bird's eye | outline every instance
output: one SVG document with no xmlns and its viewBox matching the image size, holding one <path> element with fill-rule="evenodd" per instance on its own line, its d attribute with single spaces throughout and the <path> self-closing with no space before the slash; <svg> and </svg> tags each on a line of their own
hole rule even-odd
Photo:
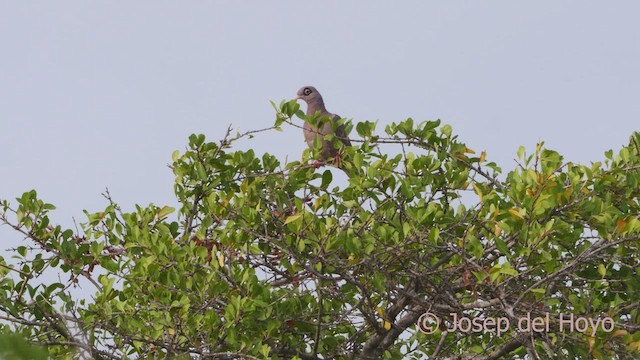
<svg viewBox="0 0 640 360">
<path fill-rule="evenodd" d="M 312 92 L 313 91 L 309 88 L 305 88 L 303 91 L 303 94 L 306 96 L 310 95 Z"/>
</svg>

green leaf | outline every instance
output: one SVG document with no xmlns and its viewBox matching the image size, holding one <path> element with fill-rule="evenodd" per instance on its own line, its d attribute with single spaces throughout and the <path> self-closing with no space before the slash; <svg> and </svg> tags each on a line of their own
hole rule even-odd
<svg viewBox="0 0 640 360">
<path fill-rule="evenodd" d="M 598 266 L 598 273 L 604 278 L 607 272 L 606 267 L 605 268 L 604 264 L 600 263 Z"/>
<path fill-rule="evenodd" d="M 322 182 L 320 187 L 323 189 L 326 189 L 330 184 L 332 180 L 332 174 L 330 170 L 325 170 L 323 173 L 322 178 Z"/>
<path fill-rule="evenodd" d="M 510 253 L 507 245 L 501 238 L 497 237 L 493 239 L 494 240 L 496 247 L 502 254 L 507 255 Z"/>
<path fill-rule="evenodd" d="M 43 347 L 35 345 L 27 341 L 18 334 L 8 333 L 0 333 L 0 358 L 3 359 L 26 360 L 45 360 L 49 358 L 46 349 Z"/>
<path fill-rule="evenodd" d="M 505 266 L 509 264 L 504 264 L 500 269 L 500 273 L 503 274 L 514 276 L 520 275 L 519 274 L 519 272 L 509 266 Z"/>
<path fill-rule="evenodd" d="M 195 165 L 197 173 L 198 176 L 201 181 L 203 181 L 207 180 L 207 175 L 203 165 L 200 163 L 196 163 Z"/>
<path fill-rule="evenodd" d="M 384 291 L 385 287 L 386 280 L 385 276 L 379 273 L 375 273 L 373 277 L 373 284 L 378 291 Z"/>
<path fill-rule="evenodd" d="M 358 203 L 354 200 L 348 200 L 343 202 L 343 205 L 348 208 L 352 208 L 356 206 L 357 204 Z"/>
<path fill-rule="evenodd" d="M 450 125 L 446 124 L 442 126 L 441 129 L 442 132 L 445 136 L 450 137 L 452 133 L 452 127 Z"/>
<path fill-rule="evenodd" d="M 98 279 L 99 283 L 103 286 L 103 291 L 105 294 L 110 292 L 115 282 L 115 278 L 112 278 L 105 275 L 100 275 Z"/>
<path fill-rule="evenodd" d="M 17 249 L 18 253 L 23 257 L 25 257 L 27 253 L 27 248 L 24 246 L 19 246 Z"/>
<path fill-rule="evenodd" d="M 165 205 L 165 206 L 160 209 L 157 214 L 157 216 L 160 220 L 161 219 L 175 211 L 175 208 L 171 207 Z"/>
</svg>

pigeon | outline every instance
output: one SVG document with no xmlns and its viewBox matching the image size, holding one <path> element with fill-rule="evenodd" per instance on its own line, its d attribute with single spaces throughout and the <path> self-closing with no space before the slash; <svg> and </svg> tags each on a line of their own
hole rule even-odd
<svg viewBox="0 0 640 360">
<path fill-rule="evenodd" d="M 351 146 L 351 142 L 347 136 L 343 123 L 336 128 L 334 123 L 341 118 L 339 115 L 333 114 L 326 110 L 322 96 L 313 86 L 303 86 L 297 93 L 295 100 L 301 99 L 305 101 L 307 105 L 307 110 L 306 114 L 309 118 L 319 112 L 318 124 L 322 124 L 320 130 L 306 120 L 304 124 L 304 136 L 309 148 L 313 148 L 315 139 L 319 138 L 322 144 L 321 156 L 323 160 L 334 159 L 334 163 L 339 166 L 339 149 L 330 140 L 326 140 L 325 136 L 332 133 L 335 130 L 334 136 L 346 146 Z"/>
</svg>

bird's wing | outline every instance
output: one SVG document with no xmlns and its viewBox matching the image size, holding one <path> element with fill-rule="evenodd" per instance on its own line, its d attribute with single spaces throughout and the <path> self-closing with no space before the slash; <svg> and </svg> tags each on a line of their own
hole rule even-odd
<svg viewBox="0 0 640 360">
<path fill-rule="evenodd" d="M 305 140 L 309 148 L 313 148 L 314 143 L 314 139 L 318 136 L 318 131 L 310 123 L 305 121 L 304 126 L 304 134 Z"/>
</svg>

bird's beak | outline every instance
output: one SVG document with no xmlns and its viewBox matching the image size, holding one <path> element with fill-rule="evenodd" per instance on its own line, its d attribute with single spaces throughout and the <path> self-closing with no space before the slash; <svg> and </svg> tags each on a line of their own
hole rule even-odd
<svg viewBox="0 0 640 360">
<path fill-rule="evenodd" d="M 297 100 L 301 99 L 301 96 L 300 95 L 296 95 L 293 99 L 297 101 Z"/>
</svg>

